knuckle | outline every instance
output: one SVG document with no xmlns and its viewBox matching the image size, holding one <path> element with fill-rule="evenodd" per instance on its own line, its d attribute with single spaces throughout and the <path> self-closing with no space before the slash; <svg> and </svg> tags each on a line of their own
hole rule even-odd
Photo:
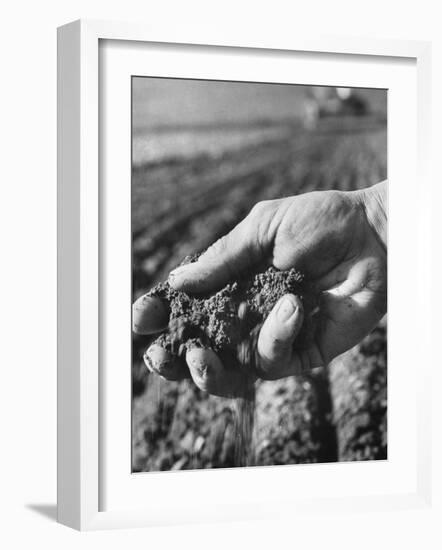
<svg viewBox="0 0 442 550">
<path fill-rule="evenodd" d="M 255 246 L 259 249 L 264 249 L 268 243 L 271 243 L 277 227 L 279 217 L 275 215 L 282 200 L 275 199 L 277 200 L 266 200 L 256 203 L 252 209 L 247 219 L 253 225 L 255 238 Z"/>
<path fill-rule="evenodd" d="M 260 217 L 271 209 L 273 204 L 276 201 L 272 200 L 264 200 L 256 203 L 252 208 L 249 214 L 253 217 Z"/>
</svg>

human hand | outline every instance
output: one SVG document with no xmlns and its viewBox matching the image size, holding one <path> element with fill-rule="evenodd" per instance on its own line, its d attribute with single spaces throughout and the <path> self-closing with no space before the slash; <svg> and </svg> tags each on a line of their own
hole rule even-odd
<svg viewBox="0 0 442 550">
<path fill-rule="evenodd" d="M 320 321 L 312 343 L 307 349 L 294 350 L 293 343 L 302 326 L 303 318 L 302 302 L 295 296 L 289 294 L 280 299 L 265 321 L 259 335 L 257 346 L 257 374 L 264 379 L 276 379 L 305 372 L 324 366 L 335 357 L 354 346 L 375 327 L 386 311 L 387 280 L 386 219 L 386 181 L 368 189 L 354 192 L 324 191 L 258 203 L 246 218 L 229 233 L 211 246 L 196 262 L 179 267 L 170 274 L 169 283 L 174 288 L 191 294 L 213 292 L 221 288 L 227 283 L 253 271 L 264 270 L 271 265 L 281 270 L 295 268 L 304 273 L 307 279 L 315 285 L 320 294 Z M 195 348 L 187 351 L 186 359 L 193 381 L 202 389 L 218 395 L 242 395 L 244 388 L 244 378 L 227 369 L 211 349 Z M 153 333 L 163 330 L 167 324 L 167 313 L 158 298 L 141 298 L 133 305 L 134 332 Z M 155 344 L 145 352 L 150 368 L 169 379 L 179 379 L 186 376 L 186 371 L 169 352 Z"/>
</svg>

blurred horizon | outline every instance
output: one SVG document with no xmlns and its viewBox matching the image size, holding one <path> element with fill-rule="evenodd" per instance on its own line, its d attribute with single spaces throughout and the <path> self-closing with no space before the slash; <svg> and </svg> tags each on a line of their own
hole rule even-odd
<svg viewBox="0 0 442 550">
<path fill-rule="evenodd" d="M 314 111 L 332 100 L 326 94 L 333 94 L 336 88 L 329 86 L 310 86 L 306 85 L 175 79 L 152 77 L 132 77 L 133 105 L 132 123 L 133 137 L 133 163 L 138 166 L 147 163 L 177 158 L 205 155 L 216 157 L 247 144 L 256 145 L 264 141 L 273 141 L 285 138 L 295 129 L 299 131 L 311 128 L 312 119 L 318 114 Z M 371 116 L 385 118 L 387 111 L 387 95 L 384 89 L 342 88 L 362 100 Z"/>
</svg>

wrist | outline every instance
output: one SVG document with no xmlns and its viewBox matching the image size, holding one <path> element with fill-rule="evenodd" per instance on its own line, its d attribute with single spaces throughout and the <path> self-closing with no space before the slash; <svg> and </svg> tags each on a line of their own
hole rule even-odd
<svg viewBox="0 0 442 550">
<path fill-rule="evenodd" d="M 387 248 L 387 180 L 368 188 L 356 192 L 367 217 L 369 224 L 384 247 Z"/>
</svg>

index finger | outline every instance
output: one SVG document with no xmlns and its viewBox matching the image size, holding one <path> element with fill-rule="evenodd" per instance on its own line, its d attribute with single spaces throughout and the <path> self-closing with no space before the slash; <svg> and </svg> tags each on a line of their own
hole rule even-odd
<svg viewBox="0 0 442 550">
<path fill-rule="evenodd" d="M 181 265 L 170 273 L 168 281 L 172 288 L 193 294 L 202 294 L 217 291 L 228 283 L 251 271 L 263 261 L 263 255 L 256 236 L 257 229 L 255 224 L 255 219 L 250 214 L 227 234 L 219 239 L 206 250 L 195 262 Z"/>
</svg>

